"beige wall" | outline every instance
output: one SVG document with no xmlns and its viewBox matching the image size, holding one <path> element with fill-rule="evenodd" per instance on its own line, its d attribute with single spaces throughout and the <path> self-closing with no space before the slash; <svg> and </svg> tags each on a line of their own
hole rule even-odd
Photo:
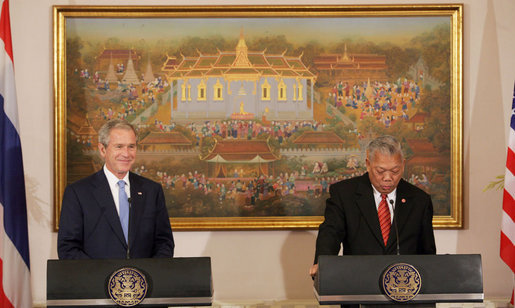
<svg viewBox="0 0 515 308">
<path fill-rule="evenodd" d="M 501 191 L 481 191 L 496 176 L 504 173 L 507 132 L 515 73 L 515 0 L 464 0 L 464 41 L 464 183 L 465 228 L 461 230 L 440 230 L 436 232 L 438 253 L 480 253 L 483 257 L 485 292 L 487 297 L 508 297 L 511 289 L 511 275 L 498 256 L 501 200 Z M 166 1 L 98 1 L 10 0 L 17 88 L 28 200 L 33 297 L 35 303 L 44 303 L 46 294 L 46 259 L 56 258 L 56 234 L 52 232 L 53 132 L 52 68 L 52 5 L 109 4 L 147 4 L 170 5 L 193 4 L 184 0 Z M 316 231 L 260 231 L 256 232 L 176 232 L 177 256 L 211 256 L 213 261 L 214 284 L 217 300 L 244 299 L 259 299 L 263 300 L 312 298 L 311 282 L 307 274 L 312 258 Z M 354 4 L 349 1 L 280 1 L 266 1 L 270 4 Z M 225 2 L 217 1 L 195 1 L 197 5 L 220 4 L 258 4 L 258 1 Z M 435 3 L 435 1 L 406 1 L 396 0 L 395 3 Z M 384 4 L 389 1 L 355 1 L 355 3 Z"/>
</svg>

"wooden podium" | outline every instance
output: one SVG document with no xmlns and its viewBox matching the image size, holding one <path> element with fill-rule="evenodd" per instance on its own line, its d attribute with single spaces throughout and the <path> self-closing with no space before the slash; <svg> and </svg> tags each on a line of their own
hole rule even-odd
<svg viewBox="0 0 515 308">
<path fill-rule="evenodd" d="M 482 276 L 481 255 L 368 255 L 366 256 L 319 256 L 318 273 L 315 279 L 315 295 L 320 304 L 324 305 L 331 304 L 364 304 L 369 305 L 382 304 L 426 304 L 444 302 L 482 302 L 484 298 Z M 400 263 L 412 265 L 419 272 L 421 284 L 419 291 L 413 299 L 402 303 L 392 299 L 387 295 L 384 287 L 383 276 L 386 270 L 391 266 Z"/>
<path fill-rule="evenodd" d="M 111 298 L 108 288 L 108 283 L 114 272 L 122 268 L 133 268 L 144 274 L 148 288 L 143 300 L 137 307 L 200 306 L 206 306 L 211 305 L 213 297 L 213 290 L 211 272 L 211 261 L 209 257 L 202 257 L 198 258 L 168 258 L 115 260 L 111 259 L 99 260 L 47 260 L 47 307 L 89 307 L 93 306 L 110 307 L 120 307 Z"/>
</svg>

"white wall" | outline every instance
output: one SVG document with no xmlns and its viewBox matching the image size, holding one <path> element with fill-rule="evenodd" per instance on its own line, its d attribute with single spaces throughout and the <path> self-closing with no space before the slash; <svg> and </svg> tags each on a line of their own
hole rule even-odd
<svg viewBox="0 0 515 308">
<path fill-rule="evenodd" d="M 511 290 L 511 276 L 508 268 L 499 258 L 499 231 L 502 193 L 498 191 L 481 191 L 496 176 L 504 173 L 507 134 L 515 73 L 515 0 L 464 0 L 464 32 L 464 180 L 465 228 L 461 230 L 438 230 L 436 234 L 438 253 L 481 253 L 483 257 L 485 292 L 487 297 L 508 297 Z M 46 295 L 46 259 L 56 258 L 56 234 L 52 232 L 53 214 L 53 129 L 52 56 L 52 5 L 123 5 L 184 5 L 193 3 L 185 0 L 166 1 L 74 0 L 65 1 L 39 0 L 10 0 L 17 88 L 28 202 L 33 295 L 35 303 L 44 303 Z M 212 256 L 214 283 L 217 300 L 244 299 L 259 299 L 263 300 L 312 298 L 311 281 L 307 274 L 313 256 L 316 231 L 249 231 L 245 232 L 175 232 L 177 256 Z M 195 1 L 194 5 L 234 4 L 357 4 L 350 1 L 331 1 L 317 2 L 284 0 L 263 2 L 253 1 L 230 2 L 218 0 L 214 1 Z M 359 4 L 388 4 L 389 1 L 369 1 L 359 1 Z M 396 0 L 395 3 L 438 3 L 434 1 L 408 1 Z"/>
</svg>

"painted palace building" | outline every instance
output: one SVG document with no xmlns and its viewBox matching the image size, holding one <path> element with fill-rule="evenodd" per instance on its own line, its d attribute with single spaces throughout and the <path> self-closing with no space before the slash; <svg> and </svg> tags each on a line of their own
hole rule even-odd
<svg viewBox="0 0 515 308">
<path fill-rule="evenodd" d="M 368 54 L 347 54 L 347 47 L 345 44 L 344 54 L 322 54 L 315 57 L 313 61 L 314 63 L 314 68 L 322 75 L 326 75 L 333 79 L 336 79 L 353 84 L 361 82 L 367 82 L 368 80 L 387 81 L 388 79 L 386 73 L 388 67 L 386 63 L 386 55 Z"/>
<path fill-rule="evenodd" d="M 174 57 L 168 57 L 162 68 L 172 86 L 171 97 L 172 107 L 171 116 L 172 120 L 217 119 L 252 119 L 256 118 L 271 120 L 313 120 L 313 86 L 316 81 L 316 77 L 304 64 L 301 59 L 302 55 L 295 57 L 287 56 L 283 53 L 278 55 L 268 54 L 264 51 L 249 51 L 241 31 L 239 41 L 234 51 L 220 51 L 216 54 L 210 55 L 199 52 L 199 56 L 182 56 L 182 61 L 174 65 L 169 63 L 176 61 Z"/>
</svg>

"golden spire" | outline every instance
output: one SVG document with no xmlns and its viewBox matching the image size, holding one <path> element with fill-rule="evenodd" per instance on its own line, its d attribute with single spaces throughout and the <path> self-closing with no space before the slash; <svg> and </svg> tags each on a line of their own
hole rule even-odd
<svg viewBox="0 0 515 308">
<path fill-rule="evenodd" d="M 233 66 L 238 67 L 250 67 L 252 66 L 248 58 L 248 48 L 245 41 L 243 31 L 243 26 L 240 31 L 240 38 L 238 43 L 236 47 L 236 57 L 233 63 Z"/>
<path fill-rule="evenodd" d="M 349 61 L 349 58 L 347 52 L 347 46 L 345 43 L 344 48 L 343 62 L 344 61 Z"/>
</svg>

